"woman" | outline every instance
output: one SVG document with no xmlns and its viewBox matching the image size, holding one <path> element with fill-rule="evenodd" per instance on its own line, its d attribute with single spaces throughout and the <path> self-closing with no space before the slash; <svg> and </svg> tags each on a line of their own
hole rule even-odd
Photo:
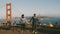
<svg viewBox="0 0 60 34">
<path fill-rule="evenodd" d="M 22 14 L 21 17 L 21 30 L 25 29 L 26 18 L 25 20 L 24 15 L 25 14 Z M 22 32 L 23 32 L 23 31 L 22 30 Z"/>
</svg>

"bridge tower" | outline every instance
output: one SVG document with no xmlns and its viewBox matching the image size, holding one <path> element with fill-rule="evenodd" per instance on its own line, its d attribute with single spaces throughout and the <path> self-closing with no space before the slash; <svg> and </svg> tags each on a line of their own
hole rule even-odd
<svg viewBox="0 0 60 34">
<path fill-rule="evenodd" d="M 11 3 L 6 3 L 6 23 L 10 23 L 11 25 L 12 21 L 12 10 Z"/>
</svg>

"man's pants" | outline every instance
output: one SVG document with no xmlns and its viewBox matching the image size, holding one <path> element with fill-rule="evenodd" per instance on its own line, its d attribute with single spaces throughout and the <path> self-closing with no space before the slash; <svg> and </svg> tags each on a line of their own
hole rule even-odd
<svg viewBox="0 0 60 34">
<path fill-rule="evenodd" d="M 36 32 L 36 24 L 34 23 L 32 23 L 32 31 L 35 30 Z"/>
</svg>

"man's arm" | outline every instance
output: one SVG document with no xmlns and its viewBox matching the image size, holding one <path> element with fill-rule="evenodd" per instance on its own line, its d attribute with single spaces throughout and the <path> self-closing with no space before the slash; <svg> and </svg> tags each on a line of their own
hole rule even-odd
<svg viewBox="0 0 60 34">
<path fill-rule="evenodd" d="M 33 17 L 31 17 L 30 22 L 31 22 Z"/>
</svg>

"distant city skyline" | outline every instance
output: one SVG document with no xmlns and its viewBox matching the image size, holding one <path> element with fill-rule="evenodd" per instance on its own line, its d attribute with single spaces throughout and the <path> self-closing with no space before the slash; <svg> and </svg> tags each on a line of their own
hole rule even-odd
<svg viewBox="0 0 60 34">
<path fill-rule="evenodd" d="M 60 0 L 0 0 L 0 18 L 3 18 L 1 17 L 5 18 L 6 12 L 6 8 L 5 4 L 8 3 L 12 3 L 12 16 L 15 17 L 20 17 L 22 15 L 20 14 L 25 14 L 25 16 L 32 16 L 35 12 L 38 16 L 40 14 L 42 16 L 48 16 L 52 17 L 50 16 L 55 17 L 60 17 Z"/>
</svg>

